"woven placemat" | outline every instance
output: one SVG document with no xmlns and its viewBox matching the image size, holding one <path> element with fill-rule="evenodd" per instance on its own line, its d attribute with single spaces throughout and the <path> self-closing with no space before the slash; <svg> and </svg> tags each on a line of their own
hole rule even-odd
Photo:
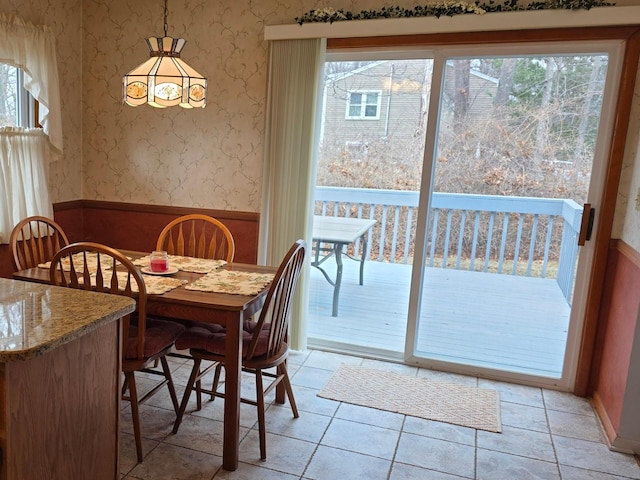
<svg viewBox="0 0 640 480">
<path fill-rule="evenodd" d="M 264 273 L 222 270 L 218 270 L 207 274 L 186 286 L 185 289 L 205 292 L 222 293 L 242 295 L 256 295 L 262 291 L 274 278 L 274 274 Z"/>
<path fill-rule="evenodd" d="M 493 389 L 481 388 L 403 375 L 398 373 L 343 364 L 335 372 L 317 396 L 343 402 L 467 427 L 494 432 L 501 432 L 501 427 L 499 393 Z"/>
</svg>

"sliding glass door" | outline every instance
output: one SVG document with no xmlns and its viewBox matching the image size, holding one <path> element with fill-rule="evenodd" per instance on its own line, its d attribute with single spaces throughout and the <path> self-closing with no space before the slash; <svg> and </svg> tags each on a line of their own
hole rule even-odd
<svg viewBox="0 0 640 480">
<path fill-rule="evenodd" d="M 421 211 L 421 263 L 414 263 L 414 316 L 407 353 L 410 357 L 461 366 L 468 372 L 491 372 L 508 377 L 517 376 L 559 384 L 568 383 L 566 364 L 580 330 L 579 317 L 571 311 L 584 300 L 584 283 L 575 288 L 576 270 L 581 262 L 583 270 L 590 262 L 589 250 L 578 246 L 584 205 L 598 203 L 601 193 L 592 171 L 602 169 L 609 137 L 607 116 L 613 108 L 602 108 L 613 93 L 607 85 L 616 85 L 616 44 L 543 45 L 511 48 L 472 49 L 443 52 L 434 62 L 441 76 L 432 87 L 432 102 L 439 104 L 426 138 L 433 143 L 433 155 L 426 159 L 430 166 L 429 187 L 422 190 L 428 206 Z"/>
<path fill-rule="evenodd" d="M 345 244 L 338 276 L 334 242 L 321 232 L 322 223 L 315 222 L 314 237 L 325 241 L 315 243 L 310 298 L 309 344 L 316 347 L 338 349 L 402 360 L 405 345 L 412 259 L 414 254 L 417 211 L 424 154 L 424 143 L 433 61 L 423 55 L 413 58 L 393 53 L 360 54 L 352 59 L 336 59 L 326 64 L 314 215 L 324 218 L 356 218 L 373 221 L 373 225 L 352 243 Z M 345 234 L 344 220 L 335 227 Z M 364 247 L 365 263 L 352 259 L 362 257 Z"/>
<path fill-rule="evenodd" d="M 309 345 L 397 358 L 427 366 L 544 384 L 569 385 L 574 367 L 592 250 L 583 226 L 583 204 L 599 205 L 620 67 L 621 42 L 493 45 L 390 52 L 353 52 L 327 64 L 322 117 L 322 135 L 314 215 L 374 219 L 375 225 L 352 243 L 345 243 L 337 315 L 330 315 L 338 266 L 331 258 L 320 265 L 311 295 Z M 329 252 L 335 244 L 318 244 L 315 253 Z M 360 265 L 364 270 L 362 286 L 357 279 Z M 360 258 L 365 247 L 365 263 L 354 261 Z"/>
</svg>

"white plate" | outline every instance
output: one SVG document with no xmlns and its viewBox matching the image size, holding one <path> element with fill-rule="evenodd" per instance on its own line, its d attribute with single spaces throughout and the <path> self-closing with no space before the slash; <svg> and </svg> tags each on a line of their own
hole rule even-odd
<svg viewBox="0 0 640 480">
<path fill-rule="evenodd" d="M 163 276 L 172 275 L 178 272 L 178 268 L 172 267 L 170 267 L 167 271 L 161 272 L 157 272 L 153 271 L 148 267 L 142 267 L 141 270 L 143 273 L 151 275 L 156 275 Z"/>
</svg>

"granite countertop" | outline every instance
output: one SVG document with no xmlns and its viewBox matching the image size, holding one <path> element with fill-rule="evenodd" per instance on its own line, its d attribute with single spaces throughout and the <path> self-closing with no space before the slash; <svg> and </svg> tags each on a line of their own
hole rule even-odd
<svg viewBox="0 0 640 480">
<path fill-rule="evenodd" d="M 0 363 L 25 360 L 35 357 L 82 336 L 104 324 L 117 319 L 135 310 L 135 301 L 129 297 L 74 289 L 0 278 Z"/>
</svg>

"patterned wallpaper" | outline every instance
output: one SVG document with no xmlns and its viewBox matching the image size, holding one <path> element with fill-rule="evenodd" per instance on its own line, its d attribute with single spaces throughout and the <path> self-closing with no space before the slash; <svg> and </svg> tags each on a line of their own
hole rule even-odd
<svg viewBox="0 0 640 480">
<path fill-rule="evenodd" d="M 136 2 L 97 0 L 84 3 L 84 113 L 83 126 L 84 198 L 139 203 L 184 206 L 255 212 L 260 211 L 265 96 L 267 77 L 267 44 L 263 40 L 263 28 L 265 24 L 293 23 L 295 17 L 312 8 L 315 2 L 290 0 L 235 0 L 207 1 L 169 0 L 168 35 L 188 40 L 181 57 L 208 78 L 209 92 L 207 108 L 187 111 L 175 107 L 161 111 L 145 105 L 134 108 L 121 104 L 121 76 L 149 57 L 144 37 L 163 34 L 163 2 L 159 0 L 140 0 Z M 363 1 L 359 7 L 345 1 L 335 7 L 361 8 L 381 2 Z"/>
<path fill-rule="evenodd" d="M 209 79 L 209 97 L 206 109 L 186 110 L 177 107 L 161 110 L 144 105 L 134 108 L 122 104 L 122 76 L 150 56 L 144 38 L 163 34 L 163 0 L 0 0 L 0 11 L 17 14 L 33 23 L 50 25 L 56 33 L 63 101 L 64 155 L 49 166 L 52 197 L 55 202 L 84 199 L 258 212 L 260 208 L 264 110 L 267 73 L 267 51 L 263 36 L 263 25 L 293 23 L 295 17 L 313 8 L 327 5 L 352 10 L 380 7 L 389 3 L 382 0 L 324 1 L 302 0 L 169 0 L 168 35 L 188 40 L 181 57 Z M 640 252 L 640 213 L 635 208 L 636 195 L 640 185 L 640 93 L 638 89 L 618 200 L 614 233 Z M 415 4 L 415 0 L 399 0 L 392 4 L 409 7 Z M 634 0 L 618 3 L 637 4 Z"/>
</svg>

